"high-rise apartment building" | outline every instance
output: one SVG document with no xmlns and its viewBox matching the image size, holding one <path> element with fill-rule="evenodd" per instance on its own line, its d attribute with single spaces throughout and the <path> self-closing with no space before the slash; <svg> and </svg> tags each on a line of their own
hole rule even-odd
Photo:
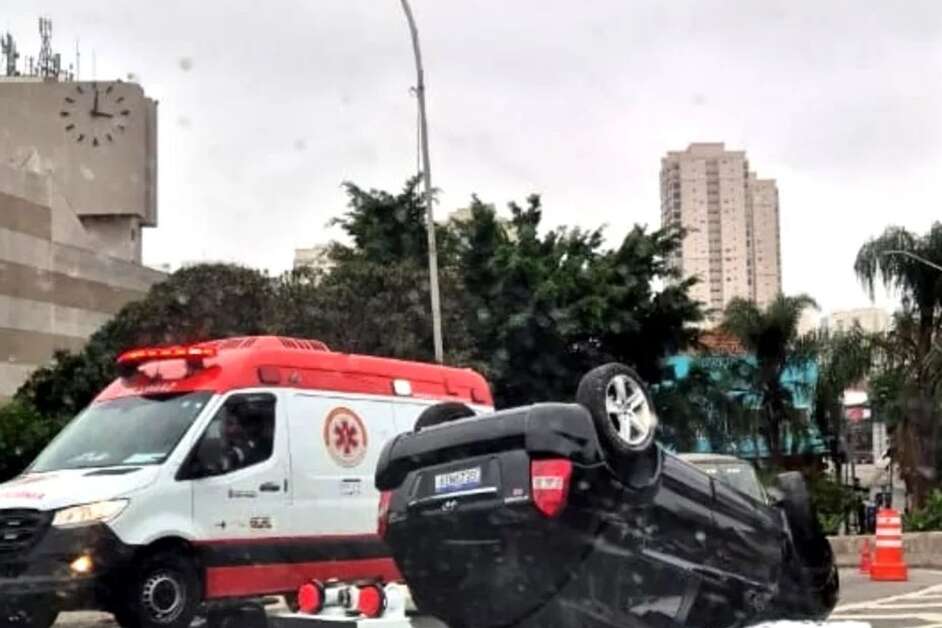
<svg viewBox="0 0 942 628">
<path fill-rule="evenodd" d="M 713 310 L 712 321 L 734 297 L 750 299 L 763 306 L 781 292 L 781 275 L 778 192 L 774 179 L 760 179 L 751 170 L 744 151 L 726 151 L 724 143 L 693 143 L 684 151 L 670 151 L 661 161 L 661 209 L 662 225 L 679 225 L 688 230 L 681 249 L 671 262 L 687 277 L 696 276 L 701 280 L 691 291 L 691 296 Z"/>
</svg>

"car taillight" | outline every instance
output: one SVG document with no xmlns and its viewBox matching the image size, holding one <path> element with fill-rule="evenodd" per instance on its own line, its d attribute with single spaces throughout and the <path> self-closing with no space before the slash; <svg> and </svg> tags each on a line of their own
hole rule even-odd
<svg viewBox="0 0 942 628">
<path fill-rule="evenodd" d="M 556 517 L 561 513 L 567 502 L 572 469 L 571 461 L 564 459 L 549 459 L 545 460 L 532 460 L 531 465 L 531 487 L 534 504 L 546 517 Z"/>
<path fill-rule="evenodd" d="M 378 513 L 378 524 L 377 529 L 379 537 L 385 537 L 388 530 L 389 516 L 389 512 L 392 494 L 391 490 L 381 492 Z"/>
</svg>

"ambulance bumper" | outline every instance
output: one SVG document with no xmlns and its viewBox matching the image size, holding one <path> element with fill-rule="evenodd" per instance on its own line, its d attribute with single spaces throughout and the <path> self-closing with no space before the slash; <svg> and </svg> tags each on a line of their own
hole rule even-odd
<svg viewBox="0 0 942 628">
<path fill-rule="evenodd" d="M 130 564 L 134 554 L 134 547 L 124 544 L 104 523 L 65 529 L 46 527 L 28 547 L 0 555 L 0 602 L 10 602 L 20 598 L 48 597 L 63 609 L 104 607 L 115 588 L 115 584 Z"/>
</svg>

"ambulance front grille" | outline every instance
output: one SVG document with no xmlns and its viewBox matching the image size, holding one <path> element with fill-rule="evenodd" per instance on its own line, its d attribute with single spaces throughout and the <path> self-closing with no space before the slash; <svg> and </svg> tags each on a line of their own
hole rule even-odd
<svg viewBox="0 0 942 628">
<path fill-rule="evenodd" d="M 27 550 L 38 540 L 49 524 L 49 514 L 37 510 L 17 509 L 0 510 L 0 558 Z"/>
</svg>

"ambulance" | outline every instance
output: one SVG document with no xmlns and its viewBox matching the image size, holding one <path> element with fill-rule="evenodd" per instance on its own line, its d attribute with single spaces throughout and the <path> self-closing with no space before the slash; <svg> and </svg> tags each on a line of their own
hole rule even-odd
<svg viewBox="0 0 942 628">
<path fill-rule="evenodd" d="M 185 628 L 200 611 L 218 602 L 295 593 L 305 582 L 392 582 L 401 578 L 387 548 L 376 533 L 379 497 L 372 480 L 382 446 L 399 433 L 411 432 L 421 411 L 442 402 L 460 402 L 478 414 L 494 410 L 486 379 L 471 370 L 334 352 L 315 340 L 261 336 L 223 339 L 186 346 L 135 349 L 118 356 L 119 377 L 61 431 L 22 475 L 0 486 L 0 627 L 48 628 L 63 610 L 98 609 L 110 612 L 124 628 Z"/>
</svg>

